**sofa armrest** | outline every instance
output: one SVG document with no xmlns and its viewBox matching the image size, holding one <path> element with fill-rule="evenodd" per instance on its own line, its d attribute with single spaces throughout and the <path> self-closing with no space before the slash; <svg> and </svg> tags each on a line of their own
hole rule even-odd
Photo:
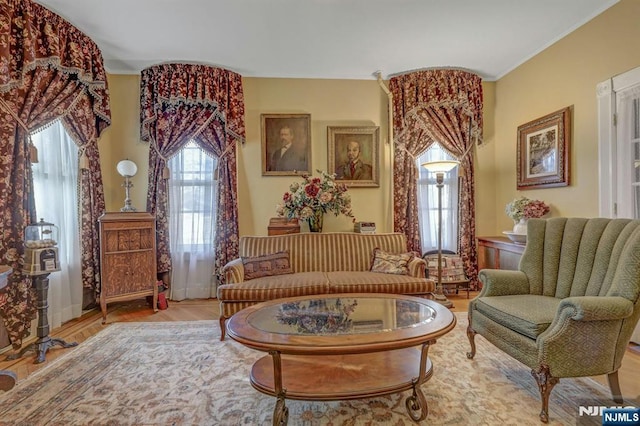
<svg viewBox="0 0 640 426">
<path fill-rule="evenodd" d="M 225 283 L 239 283 L 244 281 L 244 267 L 242 261 L 243 260 L 239 258 L 228 262 L 222 269 L 225 279 Z"/>
<path fill-rule="evenodd" d="M 479 279 L 483 285 L 478 297 L 511 295 L 524 294 L 530 294 L 530 289 L 528 279 L 526 275 L 521 271 L 490 269 L 484 269 L 479 272 Z"/>
<path fill-rule="evenodd" d="M 408 263 L 408 275 L 413 277 L 426 278 L 426 261 L 420 257 L 416 256 Z"/>
</svg>

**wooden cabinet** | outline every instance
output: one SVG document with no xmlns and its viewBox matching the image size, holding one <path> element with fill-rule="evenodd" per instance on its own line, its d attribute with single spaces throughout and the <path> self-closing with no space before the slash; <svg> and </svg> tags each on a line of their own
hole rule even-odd
<svg viewBox="0 0 640 426">
<path fill-rule="evenodd" d="M 129 300 L 153 295 L 153 308 L 157 312 L 157 278 L 155 230 L 155 219 L 151 214 L 144 212 L 112 212 L 103 214 L 99 219 L 100 237 L 101 283 L 100 300 L 103 322 L 106 323 L 107 304 L 111 302 Z"/>
<path fill-rule="evenodd" d="M 478 269 L 496 269 L 517 270 L 519 265 L 520 259 L 526 245 L 514 243 L 506 237 L 496 236 L 490 237 L 478 237 Z"/>
</svg>

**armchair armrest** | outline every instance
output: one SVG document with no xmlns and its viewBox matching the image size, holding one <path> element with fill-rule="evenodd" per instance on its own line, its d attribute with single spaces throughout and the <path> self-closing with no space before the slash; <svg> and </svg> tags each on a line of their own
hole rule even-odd
<svg viewBox="0 0 640 426">
<path fill-rule="evenodd" d="M 558 308 L 558 312 L 555 318 L 569 318 L 575 321 L 603 321 L 620 320 L 632 315 L 634 306 L 631 301 L 619 296 L 604 297 L 594 296 L 581 296 L 577 297 L 570 297 L 563 299 Z"/>
<path fill-rule="evenodd" d="M 416 255 L 408 264 L 408 271 L 410 276 L 424 278 L 426 275 L 426 261 L 422 258 Z"/>
<path fill-rule="evenodd" d="M 529 294 L 530 290 L 528 279 L 524 272 L 520 271 L 506 270 L 488 269 L 484 269 L 479 272 L 479 279 L 483 285 L 482 289 L 478 297 Z"/>
<path fill-rule="evenodd" d="M 607 374 L 616 369 L 627 342 L 621 338 L 621 325 L 624 319 L 633 314 L 633 303 L 625 298 L 614 296 L 579 296 L 566 298 L 560 303 L 555 317 L 549 327 L 537 337 L 538 363 L 549 365 L 551 374 L 557 377 L 571 377 Z M 575 353 L 580 353 L 582 358 L 580 363 L 567 361 L 575 358 Z"/>
<path fill-rule="evenodd" d="M 224 275 L 225 279 L 225 283 L 239 283 L 244 281 L 244 267 L 242 261 L 243 260 L 239 258 L 230 261 L 223 267 L 222 271 Z"/>
</svg>

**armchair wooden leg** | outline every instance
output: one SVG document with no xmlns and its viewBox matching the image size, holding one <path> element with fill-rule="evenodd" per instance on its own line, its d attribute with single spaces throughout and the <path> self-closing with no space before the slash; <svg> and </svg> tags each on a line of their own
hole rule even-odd
<svg viewBox="0 0 640 426">
<path fill-rule="evenodd" d="M 548 366 L 543 364 L 536 370 L 532 370 L 531 372 L 537 383 L 540 391 L 542 407 L 540 415 L 541 422 L 548 423 L 548 405 L 549 397 L 553 388 L 559 381 L 559 379 L 550 375 L 549 368 Z"/>
<path fill-rule="evenodd" d="M 476 353 L 476 349 L 475 340 L 476 331 L 472 329 L 471 325 L 469 324 L 467 328 L 467 336 L 469 340 L 471 348 L 470 352 L 466 354 L 468 359 L 473 359 Z"/>
<path fill-rule="evenodd" d="M 221 334 L 220 341 L 222 341 L 225 339 L 226 333 L 226 322 L 227 318 L 223 316 L 220 316 L 219 319 L 221 331 Z"/>
<path fill-rule="evenodd" d="M 608 374 L 607 377 L 613 400 L 617 403 L 622 404 L 623 402 L 623 398 L 620 387 L 618 375 L 618 370 Z"/>
</svg>

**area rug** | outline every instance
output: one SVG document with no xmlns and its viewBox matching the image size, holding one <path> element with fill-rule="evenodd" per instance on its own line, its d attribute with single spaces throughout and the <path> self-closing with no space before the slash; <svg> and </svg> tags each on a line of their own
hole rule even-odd
<svg viewBox="0 0 640 426">
<path fill-rule="evenodd" d="M 10 391 L 0 395 L 0 425 L 271 425 L 275 399 L 253 389 L 249 382 L 249 371 L 252 363 L 264 354 L 244 347 L 231 339 L 219 342 L 220 330 L 218 321 L 115 323 L 19 383 Z M 481 337 L 477 337 L 477 354 L 474 360 L 467 360 L 466 314 L 462 313 L 454 330 L 440 339 L 429 351 L 434 367 L 433 377 L 422 386 L 429 405 L 429 412 L 424 424 L 445 425 L 539 425 L 540 402 L 537 387 L 527 368 L 496 349 Z M 350 401 L 325 402 L 289 401 L 289 425 L 414 425 L 404 407 L 409 391 L 384 397 Z M 611 404 L 606 387 L 588 379 L 562 379 L 552 393 L 550 404 L 550 424 L 577 424 L 579 405 Z"/>
</svg>

